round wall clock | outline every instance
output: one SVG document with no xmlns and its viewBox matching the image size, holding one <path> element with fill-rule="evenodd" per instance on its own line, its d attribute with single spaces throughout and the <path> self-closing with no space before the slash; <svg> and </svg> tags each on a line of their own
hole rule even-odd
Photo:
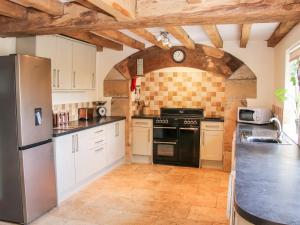
<svg viewBox="0 0 300 225">
<path fill-rule="evenodd" d="M 183 50 L 177 49 L 179 50 L 175 50 L 172 55 L 172 59 L 177 63 L 180 63 L 184 61 L 186 56 L 185 52 Z"/>
</svg>

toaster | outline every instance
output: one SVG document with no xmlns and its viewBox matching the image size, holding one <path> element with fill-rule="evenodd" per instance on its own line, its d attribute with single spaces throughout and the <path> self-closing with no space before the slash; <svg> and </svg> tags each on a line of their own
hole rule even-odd
<svg viewBox="0 0 300 225">
<path fill-rule="evenodd" d="M 88 120 L 93 119 L 94 109 L 95 108 L 79 108 L 78 111 L 78 119 L 81 120 Z"/>
</svg>

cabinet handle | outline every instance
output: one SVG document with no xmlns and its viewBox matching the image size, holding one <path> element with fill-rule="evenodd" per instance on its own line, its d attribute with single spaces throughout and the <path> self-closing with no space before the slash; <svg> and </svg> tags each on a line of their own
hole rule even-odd
<svg viewBox="0 0 300 225">
<path fill-rule="evenodd" d="M 75 153 L 75 138 L 74 140 L 75 136 L 73 134 L 72 137 L 72 153 Z"/>
<path fill-rule="evenodd" d="M 116 123 L 115 126 L 115 137 L 118 137 L 119 135 L 119 123 Z"/>
<path fill-rule="evenodd" d="M 148 129 L 148 143 L 150 143 L 150 129 Z"/>
<path fill-rule="evenodd" d="M 202 143 L 203 147 L 205 144 L 204 139 L 205 141 L 205 132 L 203 130 L 202 135 Z"/>
<path fill-rule="evenodd" d="M 100 133 L 101 133 L 105 130 L 99 130 L 101 131 L 96 131 L 95 134 Z"/>
<path fill-rule="evenodd" d="M 57 73 L 57 86 L 59 89 L 60 85 L 60 71 L 58 68 Z"/>
<path fill-rule="evenodd" d="M 56 86 L 56 69 L 53 69 L 53 80 L 52 81 L 54 89 Z"/>
<path fill-rule="evenodd" d="M 79 152 L 78 141 L 78 134 L 76 134 L 76 151 Z"/>
<path fill-rule="evenodd" d="M 96 74 L 92 73 L 92 88 L 95 88 L 95 75 Z"/>
<path fill-rule="evenodd" d="M 105 149 L 102 147 L 94 150 L 95 151 L 101 151 Z"/>
<path fill-rule="evenodd" d="M 219 126 L 210 125 L 206 125 L 205 127 L 210 128 L 219 128 Z"/>
<path fill-rule="evenodd" d="M 77 72 L 73 71 L 73 88 L 75 88 L 75 83 L 76 77 L 76 73 Z"/>
</svg>

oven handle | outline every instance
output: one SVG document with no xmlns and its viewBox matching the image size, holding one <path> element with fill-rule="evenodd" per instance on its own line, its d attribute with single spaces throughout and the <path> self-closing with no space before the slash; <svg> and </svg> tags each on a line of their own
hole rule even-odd
<svg viewBox="0 0 300 225">
<path fill-rule="evenodd" d="M 192 130 L 195 131 L 200 129 L 198 128 L 178 128 L 181 130 Z"/>
<path fill-rule="evenodd" d="M 176 142 L 165 142 L 155 141 L 152 143 L 157 144 L 170 144 L 175 145 L 178 143 Z"/>
<path fill-rule="evenodd" d="M 152 127 L 155 129 L 178 129 L 175 127 Z"/>
</svg>

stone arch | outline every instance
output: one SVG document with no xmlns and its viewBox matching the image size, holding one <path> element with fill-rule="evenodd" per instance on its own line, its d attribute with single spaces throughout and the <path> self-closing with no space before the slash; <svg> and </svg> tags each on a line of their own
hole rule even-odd
<svg viewBox="0 0 300 225">
<path fill-rule="evenodd" d="M 104 82 L 104 96 L 112 97 L 112 115 L 118 115 L 122 114 L 127 117 L 127 139 L 126 143 L 128 147 L 127 153 L 127 157 L 130 157 L 130 142 L 131 138 L 130 129 L 131 114 L 130 85 L 130 80 L 136 76 L 137 70 L 137 59 L 143 59 L 144 74 L 157 70 L 169 67 L 188 67 L 202 70 L 225 76 L 226 77 L 225 96 L 224 129 L 224 157 L 223 162 L 225 171 L 230 171 L 231 167 L 231 156 L 232 140 L 236 125 L 237 109 L 240 106 L 246 106 L 246 98 L 256 98 L 256 76 L 246 64 L 234 56 L 220 49 L 200 44 L 196 44 L 193 50 L 180 46 L 174 47 L 168 50 L 164 50 L 154 46 L 150 47 L 145 50 L 134 53 L 114 66 L 108 74 Z M 173 50 L 181 49 L 186 53 L 186 57 L 185 61 L 181 63 L 177 63 L 172 60 L 172 56 Z M 119 91 L 127 89 L 128 98 Z M 105 86 L 106 83 L 110 85 L 106 89 Z"/>
</svg>

